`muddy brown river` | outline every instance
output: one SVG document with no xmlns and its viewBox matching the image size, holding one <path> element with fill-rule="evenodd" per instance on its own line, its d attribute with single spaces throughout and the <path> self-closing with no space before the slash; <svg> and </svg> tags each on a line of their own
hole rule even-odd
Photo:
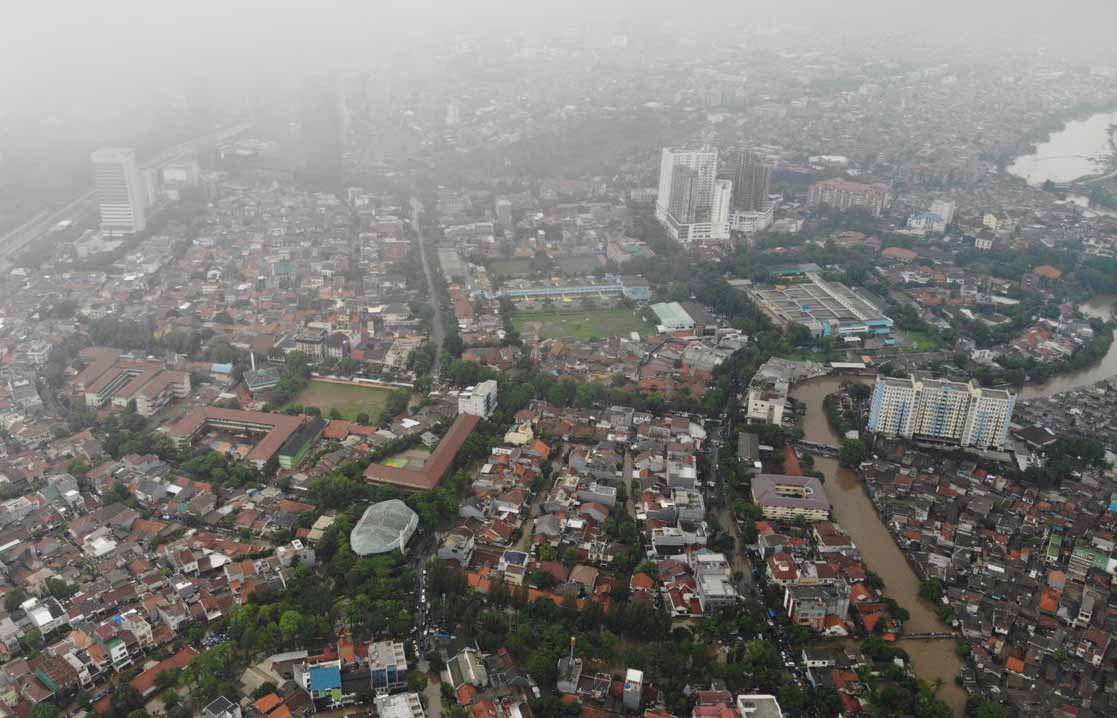
<svg viewBox="0 0 1117 718">
<path fill-rule="evenodd" d="M 909 634 L 949 631 L 949 627 L 940 621 L 932 605 L 919 598 L 917 577 L 901 551 L 883 524 L 857 476 L 852 472 L 839 467 L 836 459 L 816 456 L 815 467 L 826 475 L 825 490 L 832 505 L 834 518 L 855 542 L 868 569 L 879 575 L 886 585 L 886 593 L 911 613 L 905 628 Z M 897 643 L 910 655 L 915 674 L 932 685 L 941 680 L 937 696 L 951 706 L 956 716 L 962 716 L 967 693 L 953 682 L 963 666 L 955 651 L 956 640 L 951 639 L 934 640 L 902 640 Z M 807 406 L 802 428 L 808 441 L 837 445 L 840 439 L 830 427 L 822 405 L 825 396 L 838 390 L 842 377 L 822 377 L 797 385 L 791 394 Z"/>
</svg>

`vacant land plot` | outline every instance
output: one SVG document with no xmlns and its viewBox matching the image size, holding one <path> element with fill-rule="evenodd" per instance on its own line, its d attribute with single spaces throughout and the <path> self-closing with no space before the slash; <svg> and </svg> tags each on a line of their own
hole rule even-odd
<svg viewBox="0 0 1117 718">
<path fill-rule="evenodd" d="M 304 406 L 312 406 L 320 409 L 324 417 L 328 416 L 332 409 L 338 409 L 343 419 L 354 421 L 358 414 L 365 413 L 375 420 L 384 408 L 393 390 L 374 387 L 367 387 L 312 380 L 307 387 L 294 398 L 292 403 Z"/>
<path fill-rule="evenodd" d="M 513 322 L 517 330 L 525 337 L 537 337 L 544 339 L 571 337 L 584 341 L 592 339 L 626 335 L 632 332 L 636 332 L 643 336 L 655 334 L 655 327 L 632 310 L 624 308 L 603 310 L 563 312 L 559 311 L 519 312 L 513 316 Z"/>
<path fill-rule="evenodd" d="M 907 338 L 913 350 L 921 352 L 934 351 L 941 349 L 940 343 L 935 336 L 929 334 L 924 332 L 912 331 L 904 331 L 903 333 Z"/>
<path fill-rule="evenodd" d="M 533 272 L 531 259 L 520 258 L 518 259 L 511 259 L 497 260 L 490 263 L 489 268 L 490 273 L 495 276 L 516 277 L 523 277 L 530 276 Z"/>
</svg>

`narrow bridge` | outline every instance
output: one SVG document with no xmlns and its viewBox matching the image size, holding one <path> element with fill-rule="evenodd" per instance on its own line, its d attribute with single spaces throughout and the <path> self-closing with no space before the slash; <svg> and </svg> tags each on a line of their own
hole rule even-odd
<svg viewBox="0 0 1117 718">
<path fill-rule="evenodd" d="M 809 452 L 835 456 L 839 454 L 840 450 L 837 446 L 816 442 L 802 440 L 797 442 L 797 446 L 802 449 Z"/>
<path fill-rule="evenodd" d="M 930 632 L 926 633 L 904 634 L 900 636 L 900 640 L 930 640 L 953 639 L 961 638 L 960 634 L 952 632 Z"/>
</svg>

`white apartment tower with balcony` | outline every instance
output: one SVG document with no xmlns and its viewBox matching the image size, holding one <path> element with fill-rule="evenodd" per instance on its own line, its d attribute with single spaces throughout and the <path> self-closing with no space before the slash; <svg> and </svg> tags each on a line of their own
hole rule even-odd
<svg viewBox="0 0 1117 718">
<path fill-rule="evenodd" d="M 918 379 L 914 376 L 907 378 L 878 377 L 870 405 L 869 430 L 889 438 L 901 437 L 943 442 L 982 449 L 1004 449 L 1017 396 L 1004 390 L 981 388 L 973 384 L 933 379 Z"/>
<path fill-rule="evenodd" d="M 891 437 L 900 436 L 911 437 L 915 404 L 915 386 L 910 380 L 887 377 L 879 377 L 873 392 L 869 426 L 874 432 Z"/>
<path fill-rule="evenodd" d="M 978 388 L 972 398 L 971 406 L 963 432 L 962 445 L 980 448 L 1002 448 L 1006 443 L 1016 399 L 1015 395 L 1003 390 Z"/>
<path fill-rule="evenodd" d="M 661 165 L 655 209 L 656 216 L 674 239 L 684 243 L 705 240 L 723 240 L 729 238 L 729 212 L 732 200 L 732 181 L 717 180 L 718 152 L 716 148 L 704 146 L 699 148 L 663 148 L 661 155 Z"/>
</svg>

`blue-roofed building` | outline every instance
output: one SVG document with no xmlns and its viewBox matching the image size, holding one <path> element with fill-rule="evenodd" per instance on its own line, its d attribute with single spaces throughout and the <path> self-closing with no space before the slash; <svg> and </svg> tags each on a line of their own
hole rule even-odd
<svg viewBox="0 0 1117 718">
<path fill-rule="evenodd" d="M 893 320 L 884 314 L 864 292 L 848 287 L 842 283 L 824 280 L 818 273 L 806 273 L 806 281 L 766 288 L 750 288 L 747 293 L 759 306 L 783 324 L 795 323 L 805 326 L 817 336 L 867 336 L 886 337 L 892 332 Z"/>
<path fill-rule="evenodd" d="M 939 213 L 927 211 L 912 214 L 907 221 L 906 225 L 906 229 L 910 231 L 922 234 L 933 233 L 942 233 L 946 230 L 947 221 Z"/>
<path fill-rule="evenodd" d="M 339 659 L 304 664 L 294 666 L 295 682 L 302 686 L 313 701 L 317 709 L 332 709 L 353 703 L 356 698 L 356 691 L 343 684 L 342 665 Z M 362 682 L 367 686 L 367 674 Z"/>
<path fill-rule="evenodd" d="M 309 687 L 313 693 L 321 693 L 330 691 L 341 688 L 340 663 L 336 665 L 317 666 L 310 669 L 309 676 Z"/>
</svg>

